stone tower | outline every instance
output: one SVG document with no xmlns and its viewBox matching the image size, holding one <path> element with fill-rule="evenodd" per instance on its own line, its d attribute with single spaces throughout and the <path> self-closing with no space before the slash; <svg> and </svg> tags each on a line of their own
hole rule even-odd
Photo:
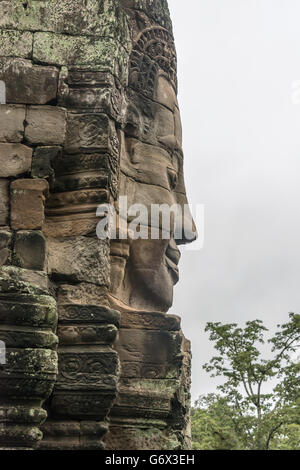
<svg viewBox="0 0 300 470">
<path fill-rule="evenodd" d="M 121 216 L 120 196 L 127 196 L 129 206 L 136 204 L 186 204 L 180 117 L 177 100 L 176 55 L 167 0 L 1 0 L 0 5 L 0 70 L 1 96 L 5 95 L 5 104 L 0 104 L 0 339 L 5 345 L 5 359 L 0 366 L 0 449 L 101 449 L 189 449 L 190 345 L 181 332 L 179 317 L 166 314 L 172 304 L 173 286 L 178 280 L 179 244 L 191 241 L 194 235 L 174 239 L 175 226 L 184 224 L 183 218 L 175 220 L 169 238 L 147 239 L 98 239 L 96 232 L 98 222 L 97 209 L 101 204 L 111 204 L 119 215 L 118 233 L 127 233 L 131 215 Z M 150 232 L 150 223 L 145 218 L 141 224 Z M 163 229 L 159 221 L 155 228 L 161 236 Z"/>
</svg>

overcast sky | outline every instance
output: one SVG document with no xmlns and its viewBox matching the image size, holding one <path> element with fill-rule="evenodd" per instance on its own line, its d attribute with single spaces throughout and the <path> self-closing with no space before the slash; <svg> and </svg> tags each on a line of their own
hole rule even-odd
<svg viewBox="0 0 300 470">
<path fill-rule="evenodd" d="M 204 330 L 207 321 L 242 322 L 260 317 L 271 328 L 287 320 L 289 311 L 300 312 L 300 211 L 300 108 L 293 86 L 300 88 L 300 24 L 300 0 L 168 0 L 173 21 L 179 64 L 179 94 L 184 134 L 185 168 L 187 191 L 191 205 L 205 203 L 205 248 L 198 252 L 184 251 L 181 262 L 181 280 L 175 290 L 174 306 L 171 311 L 181 316 L 185 335 L 192 341 L 193 359 L 193 400 L 200 394 L 215 391 L 216 382 L 202 370 L 202 364 L 209 360 L 214 351 Z"/>
</svg>

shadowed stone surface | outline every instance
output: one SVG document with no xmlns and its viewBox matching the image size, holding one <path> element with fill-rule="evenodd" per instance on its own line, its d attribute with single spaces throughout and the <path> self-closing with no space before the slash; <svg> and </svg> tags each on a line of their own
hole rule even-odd
<svg viewBox="0 0 300 470">
<path fill-rule="evenodd" d="M 99 218 L 95 213 L 100 203 L 111 203 L 119 212 L 121 196 L 127 196 L 129 204 L 144 204 L 148 208 L 153 204 L 186 204 L 183 170 L 182 132 L 177 97 L 177 67 L 171 20 L 166 0 L 42 0 L 25 2 L 2 0 L 0 4 L 0 78 L 6 85 L 6 104 L 0 106 L 0 339 L 6 343 L 6 364 L 0 367 L 0 449 L 94 450 L 111 449 L 186 449 L 190 447 L 189 413 L 190 387 L 190 345 L 182 334 L 179 317 L 167 314 L 173 299 L 173 288 L 178 280 L 179 244 L 192 240 L 194 236 L 174 239 L 176 231 L 188 219 L 194 233 L 190 214 L 173 218 L 167 239 L 159 218 L 153 226 L 160 236 L 158 240 L 99 240 L 95 234 Z M 131 219 L 125 215 L 118 226 L 118 231 L 126 235 Z M 149 217 L 144 217 L 141 224 L 150 233 Z"/>
</svg>

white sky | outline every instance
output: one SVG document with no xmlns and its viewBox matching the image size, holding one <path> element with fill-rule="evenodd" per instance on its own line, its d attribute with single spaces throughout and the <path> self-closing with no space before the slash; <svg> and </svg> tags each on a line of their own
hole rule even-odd
<svg viewBox="0 0 300 470">
<path fill-rule="evenodd" d="M 299 210 L 300 190 L 300 104 L 295 104 L 292 95 L 292 84 L 300 79 L 300 0 L 168 0 L 173 20 L 179 66 L 179 98 L 183 122 L 186 183 L 190 204 L 205 204 L 205 247 L 199 252 L 184 252 L 181 261 L 181 280 L 175 290 L 175 301 L 171 312 L 181 316 L 185 335 L 192 341 L 193 359 L 193 400 L 200 394 L 215 391 L 216 382 L 201 367 L 213 355 L 213 348 L 204 329 L 207 321 L 240 322 L 260 318 L 271 328 L 288 319 L 288 311 L 300 311 L 300 214 Z"/>
</svg>

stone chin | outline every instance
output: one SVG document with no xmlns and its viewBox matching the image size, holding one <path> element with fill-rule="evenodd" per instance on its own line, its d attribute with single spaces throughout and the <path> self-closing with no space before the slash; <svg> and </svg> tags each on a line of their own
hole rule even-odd
<svg viewBox="0 0 300 470">
<path fill-rule="evenodd" d="M 167 312 L 172 305 L 173 299 L 173 289 L 179 278 L 179 274 L 178 265 L 180 257 L 180 253 L 174 240 L 135 240 L 130 242 L 130 253 L 128 253 L 128 245 L 117 243 L 112 253 L 112 284 L 111 291 L 114 301 L 121 302 L 123 308 L 138 311 Z"/>
<path fill-rule="evenodd" d="M 132 276 L 136 281 L 135 287 L 131 295 L 130 306 L 137 308 L 139 310 L 154 311 L 167 312 L 173 304 L 173 289 L 179 278 L 179 272 L 178 268 L 172 260 L 166 256 L 163 264 L 157 267 L 143 267 L 137 268 L 132 271 Z"/>
</svg>

